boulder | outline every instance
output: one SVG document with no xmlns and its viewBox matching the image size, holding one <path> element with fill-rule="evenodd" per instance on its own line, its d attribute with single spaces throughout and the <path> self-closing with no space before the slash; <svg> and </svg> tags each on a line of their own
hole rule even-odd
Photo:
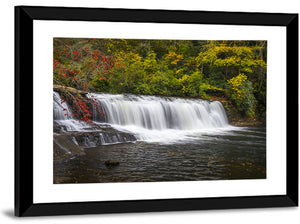
<svg viewBox="0 0 300 224">
<path fill-rule="evenodd" d="M 72 136 L 64 134 L 59 134 L 61 135 L 54 134 L 53 137 L 53 158 L 54 162 L 57 162 L 70 159 L 74 157 L 79 156 L 85 155 L 85 153 L 82 148 L 75 144 L 75 143 L 72 138 Z"/>
</svg>

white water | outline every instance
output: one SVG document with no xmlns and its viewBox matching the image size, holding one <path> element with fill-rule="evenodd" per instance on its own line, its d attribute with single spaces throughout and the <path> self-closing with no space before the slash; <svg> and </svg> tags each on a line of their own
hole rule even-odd
<svg viewBox="0 0 300 224">
<path fill-rule="evenodd" d="M 105 122 L 111 125 L 115 128 L 122 131 L 134 133 L 137 139 L 141 141 L 154 142 L 173 142 L 183 141 L 191 139 L 198 138 L 204 133 L 207 134 L 213 132 L 223 132 L 233 128 L 229 125 L 225 111 L 221 103 L 217 101 L 208 101 L 197 99 L 188 99 L 169 97 L 143 96 L 131 95 L 96 94 L 88 94 L 89 99 L 95 99 L 100 105 L 105 116 L 101 116 L 94 108 L 93 116 L 95 121 L 100 121 Z"/>
<path fill-rule="evenodd" d="M 78 120 L 73 119 L 73 115 L 71 110 L 66 102 L 65 101 L 64 103 L 60 97 L 59 93 L 55 92 L 53 92 L 53 120 L 58 124 L 64 127 L 66 131 L 84 131 L 89 128 L 91 128 L 91 125 Z"/>
<path fill-rule="evenodd" d="M 71 118 L 72 117 L 72 113 L 66 102 L 63 102 L 63 101 L 60 97 L 59 93 L 55 92 L 53 92 L 53 119 L 56 120 L 67 120 Z"/>
<path fill-rule="evenodd" d="M 218 132 L 221 134 L 234 128 L 228 124 L 228 120 L 224 109 L 221 103 L 217 101 L 209 101 L 197 99 L 187 99 L 171 97 L 143 96 L 117 94 L 119 95 L 109 94 L 96 94 L 92 93 L 88 94 L 88 98 L 95 99 L 100 106 L 105 116 L 103 116 L 95 110 L 96 106 L 93 106 L 93 119 L 95 124 L 88 124 L 72 118 L 72 112 L 66 102 L 62 102 L 58 92 L 53 92 L 53 118 L 56 123 L 64 127 L 65 131 L 86 131 L 97 130 L 97 124 L 102 123 L 108 124 L 118 130 L 131 133 L 140 141 L 167 143 L 198 139 L 204 134 L 214 133 Z"/>
</svg>

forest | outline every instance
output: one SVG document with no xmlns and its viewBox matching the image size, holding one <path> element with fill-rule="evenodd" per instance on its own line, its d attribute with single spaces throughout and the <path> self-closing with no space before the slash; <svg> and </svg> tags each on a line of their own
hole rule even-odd
<svg viewBox="0 0 300 224">
<path fill-rule="evenodd" d="M 247 119 L 259 120 L 264 122 L 266 118 L 266 79 L 267 57 L 267 41 L 211 40 L 158 40 L 136 39 L 111 39 L 89 38 L 57 38 L 53 38 L 53 69 L 54 73 L 53 80 L 54 84 L 64 88 L 71 87 L 79 90 L 92 92 L 127 93 L 134 94 L 168 96 L 185 97 L 207 99 L 223 99 L 227 103 L 223 106 L 235 111 L 236 116 Z M 88 113 L 80 99 L 73 95 L 74 100 L 77 101 L 78 107 L 82 114 Z M 89 114 L 85 114 L 87 120 Z"/>
</svg>

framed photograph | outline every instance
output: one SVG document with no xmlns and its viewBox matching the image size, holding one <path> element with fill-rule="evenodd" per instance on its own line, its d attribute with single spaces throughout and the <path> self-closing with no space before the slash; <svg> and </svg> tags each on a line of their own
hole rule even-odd
<svg viewBox="0 0 300 224">
<path fill-rule="evenodd" d="M 16 6 L 15 11 L 15 216 L 65 215 L 140 212 L 279 207 L 298 206 L 298 14 L 158 10 Z"/>
</svg>

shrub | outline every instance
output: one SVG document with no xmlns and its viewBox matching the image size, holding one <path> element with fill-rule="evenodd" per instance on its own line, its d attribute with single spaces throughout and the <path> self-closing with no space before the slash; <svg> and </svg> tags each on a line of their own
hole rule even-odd
<svg viewBox="0 0 300 224">
<path fill-rule="evenodd" d="M 234 77 L 227 81 L 229 86 L 229 96 L 234 103 L 235 103 L 237 110 L 238 110 L 244 113 L 248 117 L 254 117 L 255 115 L 256 100 L 253 94 L 253 88 L 252 84 L 248 79 L 247 81 L 247 76 L 242 73 L 235 77 Z"/>
</svg>

